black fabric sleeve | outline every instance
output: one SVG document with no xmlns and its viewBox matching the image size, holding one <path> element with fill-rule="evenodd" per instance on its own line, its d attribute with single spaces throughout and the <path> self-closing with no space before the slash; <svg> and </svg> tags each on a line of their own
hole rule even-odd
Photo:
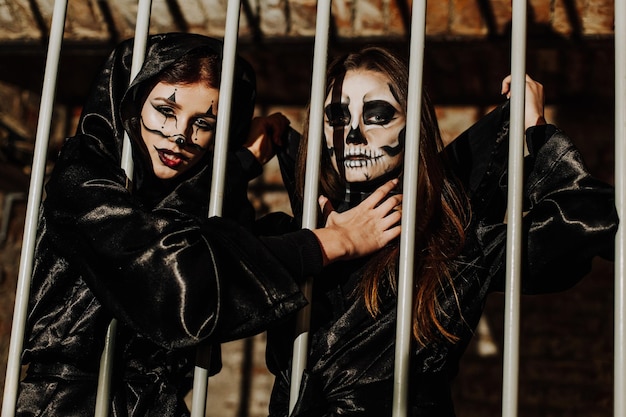
<svg viewBox="0 0 626 417">
<path fill-rule="evenodd" d="M 246 229 L 225 218 L 202 219 L 188 215 L 179 208 L 163 204 L 152 210 L 144 208 L 123 186 L 123 173 L 103 160 L 97 153 L 77 144 L 66 149 L 65 156 L 59 161 L 47 186 L 48 195 L 44 207 L 49 235 L 58 251 L 75 264 L 98 299 L 115 317 L 157 343 L 169 348 L 194 345 L 205 339 L 218 342 L 242 337 L 263 331 L 269 323 L 295 311 L 306 303 L 291 273 L 322 267 L 313 265 L 317 261 L 304 255 L 314 253 L 314 239 L 305 232 L 278 242 L 271 240 L 261 241 Z M 284 259 L 290 256 L 286 252 L 295 253 L 287 269 L 275 254 Z"/>
<path fill-rule="evenodd" d="M 579 153 L 569 138 L 553 126 L 547 125 L 528 129 L 527 138 L 531 154 L 526 158 L 525 165 L 527 172 L 524 187 L 525 206 L 523 215 L 522 260 L 523 275 L 522 291 L 527 294 L 551 292 L 564 290 L 574 285 L 590 271 L 592 259 L 597 255 L 612 260 L 618 220 L 615 207 L 613 187 L 595 178 L 589 174 Z M 494 274 L 493 289 L 504 290 L 506 230 L 506 224 L 482 222 L 477 232 Z M 504 172 L 500 182 L 501 198 L 505 198 L 507 179 Z"/>
<path fill-rule="evenodd" d="M 570 288 L 589 272 L 592 259 L 596 256 L 612 259 L 618 220 L 615 208 L 613 187 L 593 177 L 588 171 L 580 154 L 570 139 L 553 125 L 540 125 L 528 129 L 525 136 L 529 152 L 524 161 L 524 202 L 522 232 L 522 290 L 528 294 L 558 291 Z M 470 196 L 478 238 L 485 255 L 485 264 L 492 276 L 492 290 L 504 290 L 505 270 L 506 226 L 505 219 L 507 206 L 509 117 L 507 101 L 465 132 L 446 149 L 454 170 L 466 187 Z"/>
<path fill-rule="evenodd" d="M 287 235 L 262 237 L 262 241 L 270 248 L 272 252 L 296 279 L 299 284 L 306 278 L 311 276 L 315 276 L 321 273 L 323 261 L 320 245 L 316 237 L 311 230 L 303 229 L 300 231 L 291 233 Z"/>
<path fill-rule="evenodd" d="M 299 146 L 300 146 L 301 134 L 292 128 L 290 127 L 284 139 L 283 146 L 277 149 L 277 155 L 284 185 L 287 191 L 290 201 L 293 213 L 297 216 L 301 215 L 302 211 L 302 202 L 296 196 L 296 165 Z"/>
<path fill-rule="evenodd" d="M 261 175 L 263 171 L 263 167 L 249 150 L 245 148 L 241 148 L 234 153 L 238 161 L 246 179 L 249 181 Z"/>
</svg>

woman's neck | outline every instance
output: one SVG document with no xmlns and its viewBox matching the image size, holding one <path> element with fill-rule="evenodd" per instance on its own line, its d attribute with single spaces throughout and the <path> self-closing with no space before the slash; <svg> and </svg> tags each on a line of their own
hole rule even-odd
<svg viewBox="0 0 626 417">
<path fill-rule="evenodd" d="M 337 210 L 338 212 L 342 212 L 351 209 L 359 204 L 373 193 L 379 187 L 391 179 L 399 177 L 401 170 L 399 169 L 395 169 L 381 176 L 369 181 L 360 182 L 346 183 L 345 192 L 343 201 L 339 203 Z M 399 189 L 391 191 L 390 195 L 400 193 Z"/>
</svg>

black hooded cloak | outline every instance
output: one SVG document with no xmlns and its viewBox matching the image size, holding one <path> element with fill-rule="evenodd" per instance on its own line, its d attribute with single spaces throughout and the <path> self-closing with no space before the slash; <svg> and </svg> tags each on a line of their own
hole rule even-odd
<svg viewBox="0 0 626 417">
<path fill-rule="evenodd" d="M 379 292 L 381 311 L 375 318 L 368 312 L 359 285 L 367 266 L 367 258 L 330 264 L 315 280 L 313 287 L 309 357 L 293 412 L 288 411 L 294 322 L 283 324 L 268 331 L 267 365 L 276 376 L 270 404 L 270 417 L 390 416 L 392 409 L 397 296 L 385 280 L 381 280 Z M 413 343 L 410 359 L 410 374 L 407 415 L 413 417 L 455 417 L 450 385 L 458 370 L 459 362 L 476 329 L 488 294 L 505 288 L 506 211 L 507 193 L 509 107 L 507 102 L 483 118 L 446 148 L 444 157 L 449 158 L 451 172 L 462 182 L 472 205 L 472 220 L 467 232 L 464 251 L 451 268 L 455 289 L 443 284 L 438 296 L 442 310 L 438 318 L 446 330 L 459 338 L 455 344 L 442 338 L 423 346 Z M 553 125 L 530 127 L 525 134 L 529 152 L 525 160 L 523 236 L 522 243 L 522 290 L 524 294 L 550 293 L 570 288 L 589 272 L 594 256 L 612 259 L 615 233 L 618 224 L 613 187 L 590 176 L 578 151 L 568 137 Z M 291 141 L 279 156 L 285 180 L 293 191 L 294 157 L 298 135 L 291 134 Z"/>
<path fill-rule="evenodd" d="M 183 397 L 188 393 L 196 349 L 200 344 L 219 343 L 255 334 L 306 304 L 296 281 L 307 273 L 321 270 L 322 254 L 314 234 L 306 229 L 285 236 L 260 239 L 238 224 L 252 221 L 253 212 L 246 197 L 247 182 L 254 168 L 252 155 L 239 150 L 253 112 L 255 89 L 254 74 L 247 63 L 238 57 L 233 94 L 233 112 L 223 218 L 207 218 L 211 174 L 210 157 L 169 182 L 159 181 L 154 175 L 142 141 L 133 126 L 142 104 L 137 102 L 146 88 L 151 88 L 155 76 L 189 52 L 200 51 L 221 56 L 222 42 L 199 35 L 176 33 L 150 36 L 144 66 L 129 88 L 132 40 L 126 41 L 112 52 L 96 81 L 81 116 L 77 134 L 65 142 L 46 187 L 46 196 L 41 209 L 23 362 L 29 369 L 19 388 L 18 415 L 91 416 L 94 412 L 98 368 L 108 325 L 113 317 L 119 321 L 111 393 L 111 416 L 188 416 Z M 133 146 L 134 171 L 132 192 L 126 189 L 126 177 L 120 166 L 123 132 L 128 131 Z M 213 373 L 219 369 L 219 358 L 212 366 Z"/>
</svg>

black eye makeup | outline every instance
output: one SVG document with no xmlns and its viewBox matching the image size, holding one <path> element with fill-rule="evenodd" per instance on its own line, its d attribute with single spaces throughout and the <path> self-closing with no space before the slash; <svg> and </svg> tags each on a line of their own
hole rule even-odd
<svg viewBox="0 0 626 417">
<path fill-rule="evenodd" d="M 389 123 L 395 118 L 397 111 L 390 103 L 383 100 L 375 100 L 373 101 L 365 102 L 363 108 L 363 120 L 365 124 L 384 125 Z"/>
<path fill-rule="evenodd" d="M 343 103 L 331 103 L 325 107 L 325 113 L 327 120 L 328 124 L 332 127 L 339 127 L 346 126 L 350 124 L 351 115 L 347 104 Z"/>
<path fill-rule="evenodd" d="M 210 132 L 216 130 L 216 125 L 215 121 L 211 120 L 210 121 L 203 118 L 196 118 L 194 122 L 194 126 L 198 129 L 204 131 Z"/>
<path fill-rule="evenodd" d="M 153 108 L 154 109 L 161 114 L 167 118 L 175 118 L 175 114 L 174 110 L 171 106 L 159 104 L 152 102 L 151 104 Z"/>
<path fill-rule="evenodd" d="M 213 104 L 211 104 L 210 108 L 205 112 L 206 116 L 204 117 L 199 117 L 194 120 L 194 126 L 198 129 L 207 132 L 212 132 L 216 130 L 217 117 L 213 109 Z"/>
</svg>

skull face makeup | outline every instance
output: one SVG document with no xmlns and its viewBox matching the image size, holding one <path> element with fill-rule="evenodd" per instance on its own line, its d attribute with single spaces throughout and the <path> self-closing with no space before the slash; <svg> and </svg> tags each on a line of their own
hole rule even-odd
<svg viewBox="0 0 626 417">
<path fill-rule="evenodd" d="M 186 171 L 200 161 L 206 152 L 213 148 L 217 117 L 217 106 L 219 95 L 219 91 L 201 82 L 190 84 L 171 84 L 159 82 L 149 94 L 141 110 L 141 135 L 149 153 L 155 175 L 161 179 L 170 179 Z"/>
<path fill-rule="evenodd" d="M 404 131 L 406 123 L 406 114 L 392 92 L 388 78 L 382 73 L 369 70 L 348 70 L 341 82 L 337 79 L 325 101 L 325 114 L 324 133 L 328 150 L 334 167 L 348 183 L 369 181 L 377 178 L 399 167 L 403 161 L 404 151 Z"/>
</svg>

